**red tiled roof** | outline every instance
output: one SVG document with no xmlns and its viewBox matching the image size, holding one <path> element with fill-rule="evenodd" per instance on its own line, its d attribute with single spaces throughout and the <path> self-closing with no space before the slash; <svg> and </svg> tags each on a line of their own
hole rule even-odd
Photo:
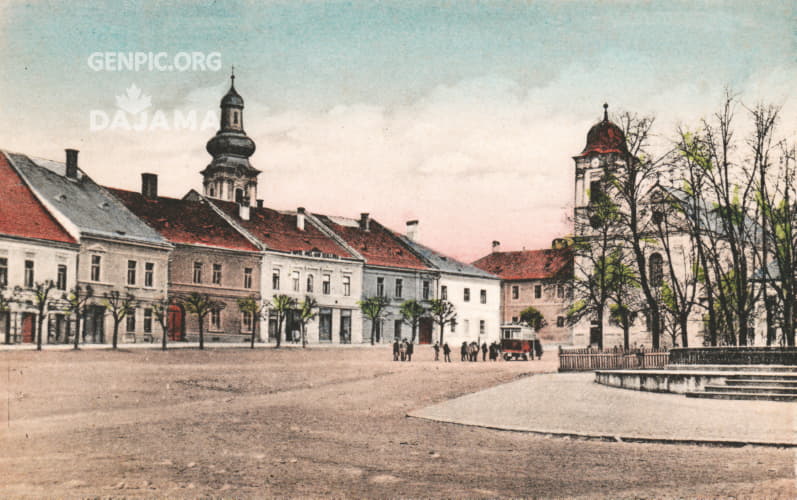
<svg viewBox="0 0 797 500">
<path fill-rule="evenodd" d="M 336 222 L 332 217 L 315 214 L 322 222 L 339 236 L 351 247 L 365 258 L 367 264 L 371 265 L 415 269 L 428 269 L 427 265 L 411 251 L 396 239 L 391 231 L 371 218 L 368 231 L 362 230 L 356 220 L 346 219 L 352 223 L 346 225 Z"/>
<path fill-rule="evenodd" d="M 305 231 L 297 229 L 297 214 L 288 214 L 267 208 L 250 207 L 250 217 L 248 221 L 238 218 L 239 209 L 236 203 L 216 200 L 210 201 L 221 209 L 256 238 L 271 249 L 287 252 L 302 251 L 315 251 L 343 258 L 356 258 L 344 248 L 309 222 L 305 222 Z"/>
<path fill-rule="evenodd" d="M 206 203 L 162 197 L 155 199 L 144 197 L 141 193 L 105 187 L 109 192 L 115 196 L 132 212 L 151 226 L 172 243 L 202 245 L 235 250 L 258 251 L 257 247 L 227 222 Z"/>
<path fill-rule="evenodd" d="M 0 233 L 14 236 L 39 239 L 67 243 L 76 243 L 75 239 L 70 236 L 37 199 L 15 170 L 10 165 L 4 153 L 0 152 L 0 186 L 3 186 L 3 195 L 0 199 Z"/>
<path fill-rule="evenodd" d="M 572 271 L 573 259 L 571 249 L 543 249 L 539 250 L 513 251 L 509 252 L 494 252 L 473 262 L 474 266 L 497 275 L 504 280 L 517 280 L 550 279 Z"/>
</svg>

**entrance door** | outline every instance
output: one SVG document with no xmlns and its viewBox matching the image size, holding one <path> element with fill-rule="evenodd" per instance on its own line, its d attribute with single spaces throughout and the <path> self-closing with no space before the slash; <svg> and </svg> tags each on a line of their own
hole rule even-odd
<svg viewBox="0 0 797 500">
<path fill-rule="evenodd" d="M 93 305 L 88 307 L 86 314 L 83 338 L 84 342 L 89 341 L 93 343 L 104 343 L 104 318 L 105 308 L 102 306 Z"/>
<path fill-rule="evenodd" d="M 332 309 L 326 308 L 321 308 L 319 315 L 319 342 L 331 342 L 332 338 Z"/>
<path fill-rule="evenodd" d="M 420 344 L 431 344 L 432 342 L 433 322 L 431 318 L 421 318 L 419 325 L 419 340 L 418 340 Z"/>
<path fill-rule="evenodd" d="M 2 339 L 2 341 L 8 344 L 11 343 L 10 317 L 10 315 L 8 312 L 0 312 L 0 336 Z"/>
<path fill-rule="evenodd" d="M 167 324 L 168 337 L 170 341 L 179 341 L 183 340 L 183 311 L 180 306 L 173 304 L 168 307 Z"/>
<path fill-rule="evenodd" d="M 35 315 L 30 313 L 25 313 L 22 315 L 21 334 L 23 343 L 33 343 L 35 340 Z"/>
<path fill-rule="evenodd" d="M 340 333 L 339 337 L 340 343 L 351 343 L 351 310 L 341 310 L 340 327 Z"/>
<path fill-rule="evenodd" d="M 590 345 L 597 345 L 599 349 L 602 349 L 602 339 L 601 330 L 597 322 L 593 321 L 590 328 Z"/>
</svg>

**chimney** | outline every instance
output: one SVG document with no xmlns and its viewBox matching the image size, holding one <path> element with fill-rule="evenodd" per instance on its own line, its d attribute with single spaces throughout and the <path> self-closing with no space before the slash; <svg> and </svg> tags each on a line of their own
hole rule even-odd
<svg viewBox="0 0 797 500">
<path fill-rule="evenodd" d="M 66 177 L 72 179 L 77 179 L 78 165 L 78 159 L 77 159 L 79 151 L 74 149 L 65 149 L 66 153 Z"/>
<path fill-rule="evenodd" d="M 411 220 L 406 222 L 406 237 L 412 241 L 417 241 L 419 238 L 419 220 Z"/>
<path fill-rule="evenodd" d="M 493 240 L 492 243 L 492 252 L 495 253 L 500 252 L 500 242 L 496 240 Z"/>
<path fill-rule="evenodd" d="M 142 185 L 141 192 L 144 197 L 151 199 L 156 199 L 158 196 L 158 177 L 156 174 L 148 173 L 142 173 L 141 176 L 142 181 Z"/>
<path fill-rule="evenodd" d="M 298 207 L 297 210 L 297 217 L 296 221 L 297 229 L 301 231 L 305 231 L 305 208 L 303 207 Z"/>
<path fill-rule="evenodd" d="M 361 213 L 359 222 L 359 226 L 361 230 L 368 231 L 370 230 L 370 222 L 369 213 Z"/>
<path fill-rule="evenodd" d="M 258 199 L 256 200 L 257 208 L 263 208 L 263 201 L 262 199 Z"/>
<path fill-rule="evenodd" d="M 241 220 L 248 221 L 250 218 L 250 208 L 248 204 L 249 203 L 240 203 L 238 204 L 239 212 L 239 216 Z"/>
</svg>

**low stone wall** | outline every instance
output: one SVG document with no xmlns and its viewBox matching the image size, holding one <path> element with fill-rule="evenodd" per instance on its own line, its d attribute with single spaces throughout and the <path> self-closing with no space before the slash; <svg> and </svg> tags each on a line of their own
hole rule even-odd
<svg viewBox="0 0 797 500">
<path fill-rule="evenodd" d="M 686 365 L 782 365 L 797 366 L 797 347 L 743 347 L 713 347 L 691 348 L 672 348 L 669 353 L 669 364 Z"/>
<path fill-rule="evenodd" d="M 683 372 L 660 370 L 621 370 L 616 371 L 595 371 L 595 382 L 604 385 L 633 390 L 655 392 L 664 392 L 682 394 L 689 392 L 701 391 L 707 385 L 722 384 L 727 376 L 727 372 Z"/>
</svg>

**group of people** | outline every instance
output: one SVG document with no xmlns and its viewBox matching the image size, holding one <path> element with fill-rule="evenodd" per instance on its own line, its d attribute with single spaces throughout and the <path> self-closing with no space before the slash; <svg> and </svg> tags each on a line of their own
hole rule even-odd
<svg viewBox="0 0 797 500">
<path fill-rule="evenodd" d="M 414 348 L 412 343 L 407 341 L 407 339 L 402 339 L 402 341 L 395 340 L 393 346 L 393 361 L 411 361 L 412 356 Z"/>
</svg>

